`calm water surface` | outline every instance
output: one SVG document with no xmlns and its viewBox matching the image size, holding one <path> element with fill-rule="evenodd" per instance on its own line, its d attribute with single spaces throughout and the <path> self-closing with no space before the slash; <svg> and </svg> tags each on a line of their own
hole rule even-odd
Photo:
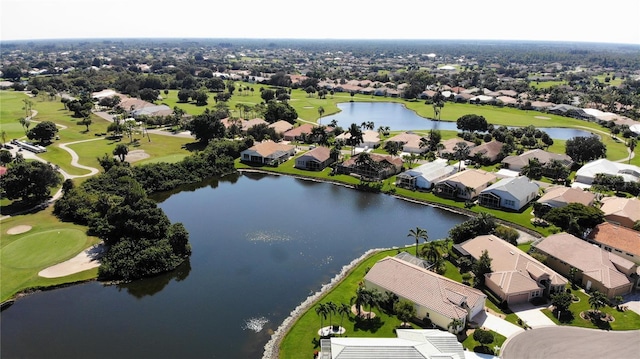
<svg viewBox="0 0 640 359">
<path fill-rule="evenodd" d="M 347 130 L 352 123 L 360 124 L 366 121 L 370 121 L 374 122 L 376 130 L 379 126 L 387 126 L 394 130 L 404 131 L 409 130 L 425 130 L 433 129 L 458 131 L 455 122 L 436 121 L 421 117 L 414 112 L 406 108 L 401 103 L 381 102 L 352 102 L 347 103 L 339 103 L 338 108 L 342 111 L 334 115 L 328 116 L 322 118 L 322 123 L 326 125 L 334 118 L 340 126 Z M 588 131 L 569 128 L 549 128 L 539 127 L 539 129 L 547 133 L 551 138 L 556 139 L 565 140 L 579 136 L 588 136 L 593 135 Z"/>
<path fill-rule="evenodd" d="M 125 285 L 105 286 L 96 282 L 35 294 L 19 300 L 1 314 L 1 358 L 260 358 L 271 333 L 297 305 L 331 279 L 346 264 L 370 248 L 402 246 L 414 243 L 407 233 L 417 226 L 427 229 L 430 239 L 444 238 L 451 227 L 465 220 L 463 216 L 377 194 L 369 194 L 329 184 L 304 181 L 286 177 L 247 174 L 184 189 L 180 193 L 160 195 L 156 198 L 171 220 L 183 222 L 190 233 L 193 252 L 190 262 L 171 273 Z"/>
</svg>

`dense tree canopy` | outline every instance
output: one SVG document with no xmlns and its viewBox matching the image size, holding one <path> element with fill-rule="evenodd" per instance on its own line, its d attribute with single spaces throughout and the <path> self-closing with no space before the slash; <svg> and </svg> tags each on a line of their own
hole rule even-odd
<svg viewBox="0 0 640 359">
<path fill-rule="evenodd" d="M 545 220 L 555 225 L 565 231 L 581 238 L 586 230 L 593 228 L 604 221 L 604 213 L 598 208 L 591 206 L 586 206 L 580 203 L 571 203 L 564 207 L 553 208 L 542 217 Z"/>
<path fill-rule="evenodd" d="M 606 155 L 606 147 L 597 136 L 590 136 L 588 137 L 574 137 L 566 141 L 566 154 L 572 158 L 575 161 L 579 163 L 584 163 L 593 160 L 605 157 Z"/>
<path fill-rule="evenodd" d="M 7 198 L 12 200 L 19 199 L 27 201 L 38 201 L 46 199 L 50 196 L 50 189 L 60 184 L 62 180 L 56 171 L 51 165 L 37 161 L 25 162 L 27 161 L 16 161 L 9 166 L 5 175 L 0 177 L 0 187 Z"/>
<path fill-rule="evenodd" d="M 224 126 L 216 114 L 207 108 L 203 114 L 194 117 L 187 126 L 187 129 L 194 135 L 196 139 L 202 143 L 208 143 L 211 139 L 218 138 L 223 138 L 225 135 L 225 128 Z"/>
<path fill-rule="evenodd" d="M 297 112 L 290 104 L 281 102 L 276 102 L 270 101 L 267 106 L 267 109 L 264 115 L 265 120 L 270 123 L 273 123 L 282 120 L 286 121 L 293 124 L 297 120 L 298 116 Z"/>
<path fill-rule="evenodd" d="M 468 114 L 460 117 L 457 121 L 457 128 L 463 131 L 475 132 L 478 131 L 483 132 L 488 130 L 488 124 L 486 120 L 483 116 L 479 115 L 472 114 Z"/>
<path fill-rule="evenodd" d="M 54 123 L 50 121 L 44 121 L 39 123 L 33 128 L 27 132 L 27 136 L 30 140 L 34 140 L 39 142 L 43 144 L 47 144 L 51 142 L 51 139 L 55 136 L 58 131 L 58 129 Z"/>
</svg>

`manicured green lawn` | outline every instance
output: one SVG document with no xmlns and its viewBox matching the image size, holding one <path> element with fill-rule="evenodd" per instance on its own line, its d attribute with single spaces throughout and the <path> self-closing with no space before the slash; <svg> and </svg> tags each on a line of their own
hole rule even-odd
<svg viewBox="0 0 640 359">
<path fill-rule="evenodd" d="M 483 346 L 479 342 L 475 341 L 472 335 L 469 335 L 462 343 L 464 348 L 470 351 L 476 351 L 481 352 L 479 347 Z M 494 341 L 488 345 L 487 344 L 488 349 L 492 350 L 496 347 L 501 348 L 503 344 L 507 338 L 499 333 L 493 331 L 489 331 L 494 335 Z M 498 355 L 497 351 L 495 354 Z"/>
<path fill-rule="evenodd" d="M 51 212 L 51 207 L 34 214 L 15 216 L 2 221 L 2 230 L 0 244 L 1 257 L 0 266 L 0 301 L 4 301 L 21 291 L 31 288 L 43 287 L 92 279 L 97 276 L 97 268 L 65 277 L 49 279 L 37 276 L 39 271 L 57 263 L 62 262 L 73 257 L 86 248 L 98 242 L 97 238 L 85 235 L 86 227 L 80 226 L 65 222 L 60 222 Z M 7 234 L 7 230 L 19 225 L 27 225 L 32 226 L 31 230 L 23 234 L 11 235 Z"/>
<path fill-rule="evenodd" d="M 591 310 L 588 300 L 589 296 L 583 292 L 578 290 L 572 290 L 572 293 L 581 300 L 577 303 L 572 303 L 569 309 L 573 315 L 567 316 L 562 316 L 560 322 L 555 314 L 548 309 L 542 309 L 543 313 L 557 324 L 588 328 L 620 330 L 636 330 L 640 329 L 640 315 L 631 310 L 623 312 L 618 311 L 615 307 L 605 307 L 600 310 L 611 315 L 616 319 L 610 323 L 610 328 L 603 322 L 599 326 L 593 323 L 589 320 L 582 319 L 579 313 Z"/>
<path fill-rule="evenodd" d="M 284 339 L 280 347 L 280 359 L 292 358 L 311 357 L 314 350 L 319 350 L 319 341 L 318 331 L 321 325 L 320 317 L 314 312 L 317 304 L 308 309 L 294 325 Z M 337 286 L 318 301 L 324 303 L 331 301 L 337 304 L 344 303 L 349 305 L 351 298 L 355 295 L 355 291 L 369 268 L 373 266 L 377 261 L 387 256 L 395 256 L 399 250 L 388 250 L 374 254 L 363 261 L 351 271 L 347 277 Z M 356 321 L 353 315 L 343 321 L 342 326 L 346 328 L 345 336 L 352 337 L 382 337 L 396 338 L 394 331 L 402 322 L 375 308 L 376 318 L 370 321 L 365 320 Z M 333 323 L 340 326 L 340 316 L 333 316 Z M 329 325 L 328 319 L 323 321 L 325 326 Z"/>
</svg>

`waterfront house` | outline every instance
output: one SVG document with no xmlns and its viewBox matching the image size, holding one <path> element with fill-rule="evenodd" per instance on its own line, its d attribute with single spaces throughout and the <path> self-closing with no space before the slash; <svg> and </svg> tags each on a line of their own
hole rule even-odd
<svg viewBox="0 0 640 359">
<path fill-rule="evenodd" d="M 524 175 L 518 177 L 504 178 L 493 184 L 480 192 L 478 198 L 480 205 L 493 208 L 503 208 L 518 211 L 520 210 L 537 197 L 539 186 Z"/>
<path fill-rule="evenodd" d="M 242 162 L 271 165 L 271 166 L 275 166 L 287 160 L 295 154 L 295 147 L 293 146 L 280 143 L 276 143 L 270 140 L 255 144 L 248 149 L 241 152 L 241 158 Z"/>
</svg>

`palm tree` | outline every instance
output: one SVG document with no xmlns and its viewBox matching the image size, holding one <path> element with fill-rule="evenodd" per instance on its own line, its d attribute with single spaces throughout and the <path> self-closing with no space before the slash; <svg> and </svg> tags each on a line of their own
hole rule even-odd
<svg viewBox="0 0 640 359">
<path fill-rule="evenodd" d="M 348 144 L 353 147 L 352 148 L 352 156 L 355 152 L 355 149 L 358 145 L 364 141 L 363 136 L 363 134 L 360 128 L 357 124 L 353 123 L 352 123 L 348 131 L 346 131 L 350 134 L 350 138 L 348 140 Z"/>
<path fill-rule="evenodd" d="M 114 155 L 118 156 L 121 162 L 124 162 L 127 154 L 128 154 L 128 146 L 124 144 L 118 144 L 114 150 L 113 151 L 113 155 Z"/>
<path fill-rule="evenodd" d="M 319 124 L 321 124 L 321 119 L 322 117 L 325 112 L 324 108 L 321 106 L 319 106 L 317 110 L 319 114 Z"/>
<path fill-rule="evenodd" d="M 332 315 L 336 313 L 338 308 L 336 304 L 330 301 L 325 304 L 329 317 L 330 326 L 332 326 Z"/>
<path fill-rule="evenodd" d="M 3 145 L 6 144 L 6 138 L 7 134 L 5 130 L 1 130 L 0 133 L 0 137 L 2 140 Z"/>
<path fill-rule="evenodd" d="M 593 292 L 589 298 L 589 304 L 594 311 L 594 312 L 598 313 L 600 312 L 600 308 L 602 308 L 607 304 L 608 300 L 605 294 L 602 293 L 597 290 Z"/>
<path fill-rule="evenodd" d="M 633 156 L 633 153 L 637 144 L 637 139 L 635 138 L 630 138 L 629 143 L 629 153 L 628 162 L 630 165 L 630 161 Z"/>
<path fill-rule="evenodd" d="M 371 289 L 366 297 L 366 304 L 368 307 L 368 319 L 371 319 L 372 307 L 377 307 L 380 302 L 382 297 L 381 296 L 380 292 L 374 289 Z"/>
<path fill-rule="evenodd" d="M 458 171 L 460 171 L 461 167 L 462 160 L 466 159 L 469 155 L 471 149 L 467 143 L 462 141 L 456 144 L 453 149 L 455 158 L 460 161 L 459 163 L 459 167 Z"/>
<path fill-rule="evenodd" d="M 453 330 L 453 333 L 456 334 L 460 331 L 460 327 L 464 324 L 463 321 L 457 318 L 454 318 L 447 326 L 447 327 L 449 330 L 449 331 Z"/>
<path fill-rule="evenodd" d="M 315 310 L 316 314 L 321 317 L 321 328 L 324 328 L 323 321 L 326 317 L 328 313 L 328 311 L 326 306 L 324 303 L 320 303 L 316 306 Z"/>
<path fill-rule="evenodd" d="M 413 237 L 415 239 L 416 245 L 416 257 L 419 257 L 418 250 L 418 248 L 419 240 L 422 239 L 426 241 L 428 240 L 428 235 L 427 230 L 423 229 L 419 227 L 414 228 L 416 229 L 411 229 L 408 234 L 407 236 L 409 237 Z"/>
<path fill-rule="evenodd" d="M 356 308 L 356 312 L 359 318 L 360 316 L 361 318 L 361 312 L 362 306 L 366 304 L 367 303 L 370 292 L 367 288 L 362 285 L 360 285 L 356 290 L 356 294 L 355 296 L 351 298 L 351 302 Z"/>
<path fill-rule="evenodd" d="M 436 267 L 442 260 L 442 255 L 439 248 L 441 244 L 437 241 L 431 241 L 426 244 L 424 248 L 424 255 L 426 259 Z"/>
<path fill-rule="evenodd" d="M 342 328 L 343 324 L 344 316 L 346 315 L 348 318 L 351 311 L 349 304 L 341 303 L 337 308 L 337 312 L 341 317 L 341 323 L 340 325 Z"/>
</svg>

